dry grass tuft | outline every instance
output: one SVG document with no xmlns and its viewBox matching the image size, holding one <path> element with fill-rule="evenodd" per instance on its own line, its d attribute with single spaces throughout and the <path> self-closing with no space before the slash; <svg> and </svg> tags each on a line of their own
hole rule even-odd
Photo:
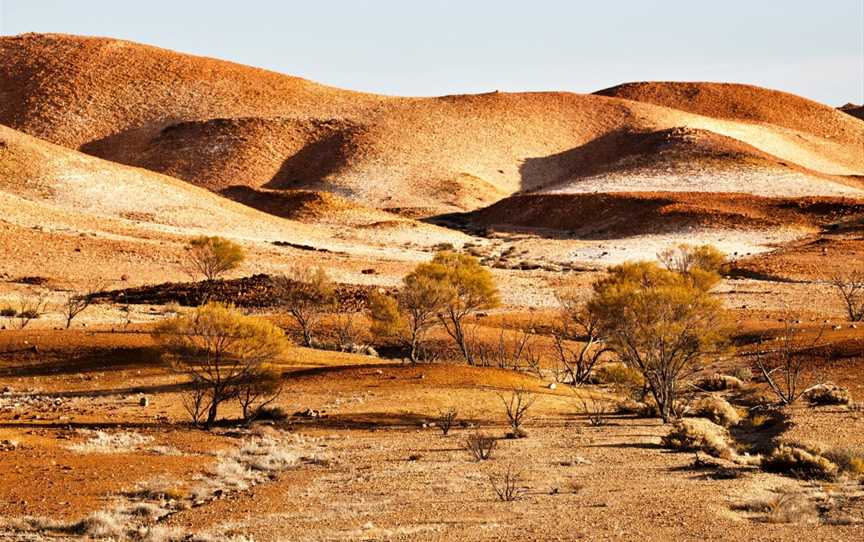
<svg viewBox="0 0 864 542">
<path fill-rule="evenodd" d="M 740 415 L 732 405 L 722 397 L 712 394 L 701 399 L 693 406 L 692 415 L 706 418 L 717 424 L 727 428 L 736 425 L 740 422 Z"/>
<path fill-rule="evenodd" d="M 773 452 L 763 459 L 762 466 L 764 471 L 783 474 L 803 479 L 813 479 L 832 480 L 837 478 L 839 471 L 838 466 L 822 455 L 816 449 L 798 444 L 781 444 Z"/>
<path fill-rule="evenodd" d="M 675 422 L 671 430 L 661 441 L 662 445 L 668 448 L 683 451 L 700 451 L 715 457 L 732 460 L 737 456 L 731 445 L 727 430 L 723 427 L 705 419 L 683 419 Z"/>
<path fill-rule="evenodd" d="M 812 387 L 804 393 L 804 397 L 813 405 L 848 405 L 853 401 L 849 389 L 831 384 L 820 384 Z"/>
<path fill-rule="evenodd" d="M 103 454 L 132 452 L 138 450 L 140 447 L 153 441 L 152 437 L 132 432 L 124 432 L 110 433 L 103 431 L 84 431 L 82 432 L 90 437 L 85 442 L 73 444 L 69 446 L 70 450 L 80 453 L 103 453 Z"/>
</svg>

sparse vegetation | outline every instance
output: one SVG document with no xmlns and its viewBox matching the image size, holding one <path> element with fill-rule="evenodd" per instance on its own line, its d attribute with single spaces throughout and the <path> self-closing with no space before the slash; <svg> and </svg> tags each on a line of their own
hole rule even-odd
<svg viewBox="0 0 864 542">
<path fill-rule="evenodd" d="M 279 303 L 293 318 L 301 329 L 303 345 L 310 348 L 314 345 L 314 333 L 322 315 L 332 308 L 335 302 L 335 285 L 323 268 L 314 268 L 294 266 L 285 275 L 272 278 Z"/>
<path fill-rule="evenodd" d="M 525 489 L 521 486 L 522 480 L 522 476 L 520 472 L 514 469 L 512 465 L 508 465 L 505 471 L 499 475 L 489 474 L 489 482 L 499 500 L 503 502 L 511 502 L 520 499 L 525 494 Z"/>
<path fill-rule="evenodd" d="M 187 248 L 186 271 L 194 281 L 200 275 L 207 281 L 218 279 L 226 273 L 238 267 L 245 259 L 244 251 L 240 245 L 224 238 L 216 236 L 200 236 L 191 240 Z"/>
<path fill-rule="evenodd" d="M 85 290 L 79 292 L 71 291 L 65 293 L 62 306 L 66 329 L 70 329 L 73 319 L 75 318 L 89 307 L 93 303 L 95 296 L 105 290 L 105 283 L 101 281 L 94 281 L 89 284 Z"/>
<path fill-rule="evenodd" d="M 597 398 L 590 395 L 584 395 L 579 397 L 583 412 L 586 414 L 590 426 L 598 427 L 606 425 L 608 420 L 608 416 L 612 410 L 611 404 L 608 400 Z"/>
<path fill-rule="evenodd" d="M 39 319 L 45 312 L 47 301 L 47 295 L 43 292 L 30 292 L 18 294 L 15 305 L 4 308 L 3 315 L 9 318 L 15 325 L 19 329 L 24 329 L 34 320 Z"/>
<path fill-rule="evenodd" d="M 818 350 L 824 331 L 824 326 L 820 327 L 817 333 L 809 338 L 804 330 L 794 324 L 795 319 L 787 314 L 783 320 L 783 327 L 776 340 L 769 342 L 763 339 L 759 344 L 755 352 L 756 364 L 769 387 L 781 404 L 788 405 L 796 402 L 803 394 L 809 386 L 805 379 L 806 375 L 812 377 L 812 371 L 819 358 Z"/>
<path fill-rule="evenodd" d="M 454 423 L 458 414 L 455 408 L 452 407 L 440 413 L 438 420 L 438 426 L 442 432 L 443 436 L 447 436 Z"/>
<path fill-rule="evenodd" d="M 828 280 L 842 298 L 847 314 L 849 321 L 858 322 L 864 320 L 864 270 L 856 269 L 834 273 Z"/>
<path fill-rule="evenodd" d="M 782 488 L 769 497 L 750 501 L 736 506 L 734 509 L 761 514 L 767 523 L 786 524 L 810 523 L 818 521 L 819 513 L 812 499 L 802 491 Z"/>
<path fill-rule="evenodd" d="M 482 461 L 490 459 L 498 441 L 492 436 L 481 433 L 475 432 L 466 437 L 464 443 L 465 449 L 478 461 Z"/>
<path fill-rule="evenodd" d="M 191 378 L 193 399 L 186 402 L 195 404 L 194 412 L 206 409 L 203 423 L 205 428 L 211 428 L 217 417 L 219 406 L 226 401 L 234 399 L 249 385 L 256 385 L 269 364 L 279 358 L 284 350 L 286 341 L 281 330 L 266 320 L 243 315 L 229 306 L 217 303 L 209 303 L 188 314 L 165 321 L 156 328 L 153 336 L 168 349 L 170 361 L 173 367 Z M 199 422 L 193 414 L 193 422 Z"/>
<path fill-rule="evenodd" d="M 599 327 L 600 322 L 598 312 L 588 310 L 575 287 L 558 289 L 557 298 L 561 308 L 561 321 L 554 334 L 555 350 L 560 373 L 564 375 L 563 381 L 576 385 L 581 385 L 588 381 L 595 367 L 605 355 L 612 352 L 611 348 L 604 346 L 601 342 Z"/>
<path fill-rule="evenodd" d="M 504 326 L 499 330 L 498 339 L 495 343 L 489 344 L 478 337 L 481 335 L 480 324 L 473 325 L 467 334 L 469 347 L 473 355 L 474 365 L 516 370 L 524 369 L 533 372 L 542 378 L 540 350 L 535 346 L 536 338 L 532 333 L 519 328 L 511 329 Z"/>
<path fill-rule="evenodd" d="M 510 435 L 514 438 L 520 438 L 525 436 L 525 432 L 521 428 L 525 420 L 528 411 L 533 405 L 536 399 L 534 395 L 522 389 L 517 389 L 512 392 L 509 398 L 500 397 L 504 405 L 507 418 L 510 425 L 511 431 Z"/>
</svg>

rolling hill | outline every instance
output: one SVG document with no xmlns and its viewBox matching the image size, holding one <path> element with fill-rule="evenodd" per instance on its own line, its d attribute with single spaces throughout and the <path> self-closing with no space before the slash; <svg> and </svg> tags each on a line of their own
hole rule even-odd
<svg viewBox="0 0 864 542">
<path fill-rule="evenodd" d="M 421 214 L 481 208 L 513 194 L 555 188 L 598 174 L 606 175 L 593 191 L 608 191 L 609 182 L 649 191 L 673 189 L 647 178 L 633 163 L 633 146 L 650 148 L 651 139 L 683 127 L 703 134 L 713 158 L 703 160 L 705 152 L 693 149 L 662 159 L 678 169 L 695 153 L 704 167 L 697 184 L 711 183 L 715 173 L 722 179 L 714 190 L 750 192 L 753 186 L 775 184 L 776 169 L 789 173 L 782 181 L 801 195 L 831 195 L 852 193 L 838 186 L 858 186 L 853 176 L 864 175 L 864 123 L 845 113 L 786 93 L 742 85 L 703 83 L 633 83 L 589 95 L 558 92 L 458 95 L 433 98 L 399 98 L 346 91 L 263 70 L 118 40 L 60 35 L 25 35 L 0 38 L 0 122 L 39 138 L 115 162 L 146 168 L 225 194 L 239 194 L 235 186 L 267 190 L 308 189 L 335 192 L 355 202 L 379 208 L 415 208 Z M 715 147 L 745 147 L 749 166 L 740 184 L 727 166 L 740 163 L 742 153 L 734 149 L 728 159 Z"/>
</svg>

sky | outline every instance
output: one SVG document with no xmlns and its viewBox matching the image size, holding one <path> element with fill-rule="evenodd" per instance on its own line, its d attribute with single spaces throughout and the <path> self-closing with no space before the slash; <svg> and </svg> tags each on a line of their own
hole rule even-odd
<svg viewBox="0 0 864 542">
<path fill-rule="evenodd" d="M 657 80 L 722 81 L 748 83 L 787 91 L 835 106 L 848 102 L 864 103 L 864 0 L 613 0 L 597 1 L 555 0 L 313 0 L 297 1 L 147 0 L 0 0 L 0 34 L 51 32 L 114 37 L 257 66 L 340 87 L 385 94 L 423 96 L 492 91 L 560 90 L 590 92 L 628 81 Z"/>
</svg>

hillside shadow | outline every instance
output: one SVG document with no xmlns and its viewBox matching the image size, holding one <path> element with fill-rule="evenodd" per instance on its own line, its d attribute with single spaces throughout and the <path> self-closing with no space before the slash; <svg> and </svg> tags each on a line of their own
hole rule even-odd
<svg viewBox="0 0 864 542">
<path fill-rule="evenodd" d="M 156 348 L 141 347 L 137 348 L 119 348 L 93 352 L 81 353 L 61 360 L 53 359 L 43 359 L 30 363 L 24 363 L 0 368 L 0 377 L 33 377 L 57 375 L 80 374 L 95 372 L 117 371 L 137 367 L 162 365 L 160 353 Z"/>
<path fill-rule="evenodd" d="M 657 141 L 652 132 L 636 132 L 625 129 L 620 129 L 601 136 L 582 145 L 559 153 L 541 157 L 527 158 L 519 168 L 521 192 L 528 192 L 542 188 L 547 188 L 573 178 L 593 175 L 609 171 L 613 164 L 628 156 L 649 152 L 656 147 Z"/>
<path fill-rule="evenodd" d="M 329 134 L 307 144 L 299 151 L 284 161 L 278 171 L 263 187 L 268 189 L 319 188 L 326 183 L 326 178 L 336 173 L 346 166 L 346 152 L 350 144 L 351 131 L 345 130 L 340 130 Z"/>
</svg>

